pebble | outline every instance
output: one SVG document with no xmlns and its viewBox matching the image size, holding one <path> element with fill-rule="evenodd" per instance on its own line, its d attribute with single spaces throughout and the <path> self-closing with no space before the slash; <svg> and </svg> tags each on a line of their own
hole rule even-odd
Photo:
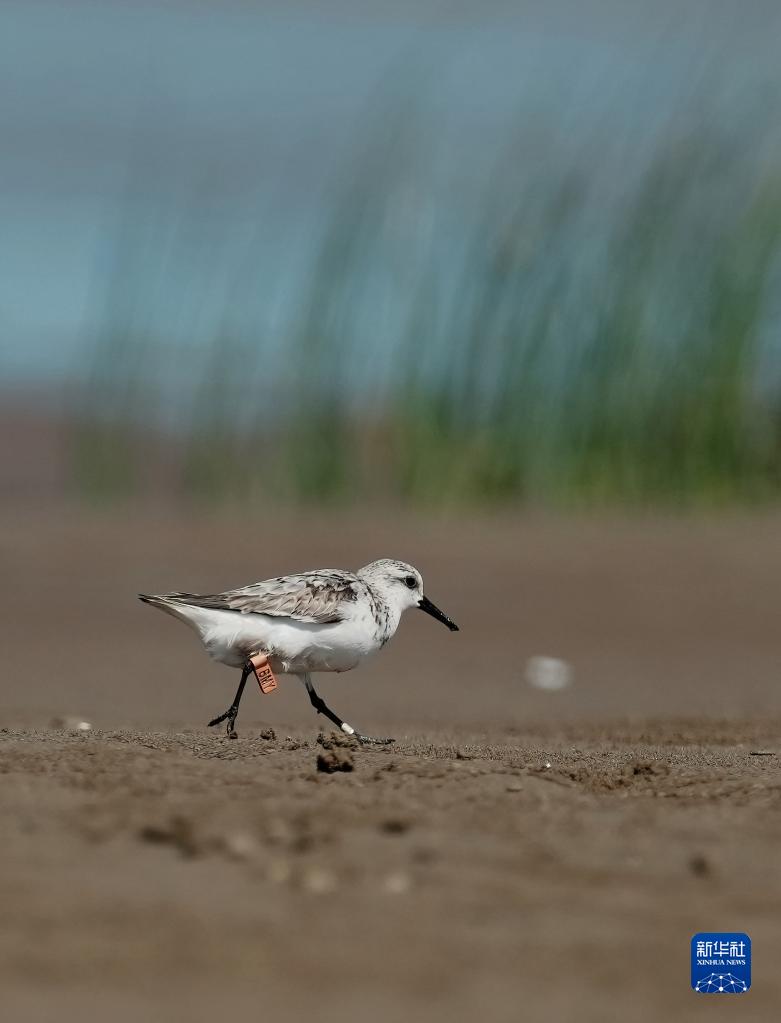
<svg viewBox="0 0 781 1023">
<path fill-rule="evenodd" d="M 51 720 L 50 727 L 60 730 L 86 732 L 92 730 L 92 723 L 74 716 L 67 716 L 65 717 L 56 717 Z"/>
</svg>

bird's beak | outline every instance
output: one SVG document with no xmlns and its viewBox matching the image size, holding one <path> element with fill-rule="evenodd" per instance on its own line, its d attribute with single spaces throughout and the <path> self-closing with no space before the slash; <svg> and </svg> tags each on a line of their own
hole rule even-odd
<svg viewBox="0 0 781 1023">
<path fill-rule="evenodd" d="M 447 626 L 450 631 L 459 631 L 459 627 L 446 615 L 429 600 L 425 595 L 418 603 L 417 607 Z"/>
</svg>

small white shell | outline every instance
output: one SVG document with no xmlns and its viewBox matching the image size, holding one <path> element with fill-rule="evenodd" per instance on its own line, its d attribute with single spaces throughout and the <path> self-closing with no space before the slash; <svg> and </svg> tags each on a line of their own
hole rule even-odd
<svg viewBox="0 0 781 1023">
<path fill-rule="evenodd" d="M 526 681 L 532 687 L 549 691 L 557 691 L 569 687 L 572 683 L 573 672 L 569 663 L 564 660 L 547 656 L 533 656 L 527 662 L 525 672 Z"/>
</svg>

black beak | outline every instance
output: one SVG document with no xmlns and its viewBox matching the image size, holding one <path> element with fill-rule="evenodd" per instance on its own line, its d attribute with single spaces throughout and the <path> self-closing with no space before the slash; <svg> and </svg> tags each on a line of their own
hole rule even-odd
<svg viewBox="0 0 781 1023">
<path fill-rule="evenodd" d="M 420 599 L 417 606 L 422 610 L 447 626 L 450 631 L 459 631 L 459 627 L 446 615 L 425 596 Z"/>
</svg>

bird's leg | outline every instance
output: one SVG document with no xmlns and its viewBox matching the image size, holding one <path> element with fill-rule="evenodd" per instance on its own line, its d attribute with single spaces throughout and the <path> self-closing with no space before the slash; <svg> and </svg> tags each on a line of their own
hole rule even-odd
<svg viewBox="0 0 781 1023">
<path fill-rule="evenodd" d="M 350 725 L 338 717 L 327 705 L 315 690 L 309 673 L 303 673 L 298 676 L 304 683 L 311 702 L 318 714 L 322 713 L 327 717 L 344 732 L 362 743 L 369 743 L 385 745 L 395 742 L 393 738 L 385 738 L 379 739 L 359 733 Z"/>
<path fill-rule="evenodd" d="M 227 719 L 227 734 L 230 736 L 234 729 L 234 725 L 238 712 L 239 706 L 248 676 L 252 670 L 251 664 L 247 661 L 242 670 L 241 680 L 232 704 L 227 711 L 209 722 L 209 727 L 214 726 Z"/>
</svg>

